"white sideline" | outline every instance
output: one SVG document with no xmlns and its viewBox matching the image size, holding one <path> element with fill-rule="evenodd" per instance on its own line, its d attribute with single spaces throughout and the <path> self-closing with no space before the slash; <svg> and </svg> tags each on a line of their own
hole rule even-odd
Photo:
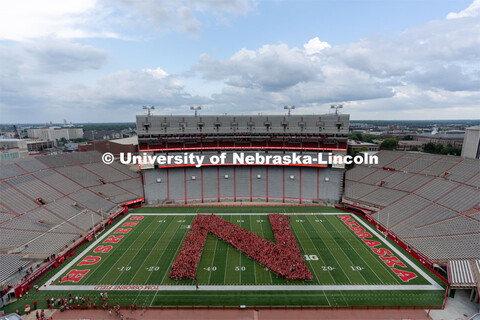
<svg viewBox="0 0 480 320">
<path fill-rule="evenodd" d="M 417 291 L 436 290 L 436 287 L 429 285 L 199 285 L 198 291 L 274 291 L 278 290 L 285 291 L 312 291 L 322 290 L 326 291 L 335 290 L 347 290 L 351 291 L 372 290 L 378 291 L 397 290 L 413 290 Z M 188 286 L 184 285 L 128 285 L 124 286 L 120 285 L 77 285 L 55 286 L 56 285 L 43 288 L 40 290 L 55 291 L 140 291 L 197 291 L 195 285 Z"/>
<path fill-rule="evenodd" d="M 367 229 L 378 238 L 391 249 L 399 256 L 405 261 L 407 261 L 409 265 L 427 280 L 431 285 L 435 287 L 436 290 L 443 290 L 443 288 L 428 275 L 419 267 L 408 258 L 401 252 L 392 244 L 383 237 L 375 230 L 364 221 L 360 219 L 354 214 L 351 215 Z"/>
<path fill-rule="evenodd" d="M 64 267 L 63 267 L 61 271 L 54 275 L 49 281 L 49 282 L 57 280 L 61 275 L 69 269 L 88 252 L 95 246 L 99 243 L 113 231 L 115 230 L 117 225 L 122 223 L 129 218 L 132 214 L 128 214 L 126 217 L 119 221 L 115 226 L 115 227 L 112 227 L 108 233 L 104 233 L 103 235 L 99 237 L 86 249 L 79 255 L 77 256 L 72 260 Z M 52 285 L 48 284 L 47 283 L 47 287 Z"/>
<path fill-rule="evenodd" d="M 365 290 L 377 290 L 381 291 L 396 290 L 418 290 L 422 291 L 431 290 L 444 290 L 441 286 L 391 244 L 387 241 L 365 222 L 358 218 L 354 213 L 316 213 L 313 215 L 351 215 L 385 244 L 406 261 L 430 283 L 430 285 L 200 285 L 198 290 L 203 291 L 269 291 L 282 290 L 286 291 L 333 290 L 350 290 L 354 291 Z M 197 213 L 129 213 L 106 233 L 97 238 L 90 246 L 72 260 L 58 272 L 43 286 L 38 289 L 42 291 L 93 291 L 97 290 L 102 291 L 108 290 L 119 291 L 197 291 L 194 285 L 187 286 L 185 285 L 51 285 L 50 282 L 55 281 L 88 253 L 94 247 L 116 229 L 115 228 L 133 215 L 151 216 L 166 215 L 197 215 Z M 267 215 L 272 213 L 240 213 L 242 215 Z M 214 213 L 217 215 L 238 215 L 239 213 Z M 304 213 L 287 213 L 290 215 L 304 215 Z"/>
</svg>

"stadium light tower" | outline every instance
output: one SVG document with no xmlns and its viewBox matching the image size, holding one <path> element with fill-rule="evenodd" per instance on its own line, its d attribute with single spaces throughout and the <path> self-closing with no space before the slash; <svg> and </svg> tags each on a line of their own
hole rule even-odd
<svg viewBox="0 0 480 320">
<path fill-rule="evenodd" d="M 295 109 L 295 106 L 284 106 L 284 109 L 287 110 L 288 110 L 288 115 L 290 118 L 291 112 L 291 110 Z"/>
<path fill-rule="evenodd" d="M 338 109 L 342 109 L 343 108 L 343 104 L 332 104 L 331 107 L 331 109 L 335 109 L 335 115 L 338 115 Z"/>
<path fill-rule="evenodd" d="M 148 114 L 149 117 L 151 114 L 151 110 L 153 110 L 156 108 L 153 106 L 149 106 L 145 105 L 142 107 L 144 110 L 147 110 Z"/>
<path fill-rule="evenodd" d="M 194 110 L 195 112 L 195 117 L 197 117 L 197 111 L 201 110 L 201 106 L 190 106 L 190 110 Z"/>
</svg>

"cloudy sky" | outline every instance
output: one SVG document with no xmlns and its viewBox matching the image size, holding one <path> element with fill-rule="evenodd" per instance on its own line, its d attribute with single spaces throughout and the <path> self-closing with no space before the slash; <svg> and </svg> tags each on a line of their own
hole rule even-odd
<svg viewBox="0 0 480 320">
<path fill-rule="evenodd" d="M 480 0 L 277 0 L 41 0 L 3 1 L 0 16 L 0 123 L 53 122 L 69 121 L 80 122 L 134 121 L 134 115 L 142 112 L 141 105 L 155 105 L 157 114 L 190 113 L 189 105 L 201 105 L 204 113 L 254 114 L 259 113 L 284 113 L 283 105 L 296 105 L 295 113 L 327 113 L 330 103 L 344 103 L 344 113 L 350 113 L 353 119 L 480 119 Z"/>
</svg>

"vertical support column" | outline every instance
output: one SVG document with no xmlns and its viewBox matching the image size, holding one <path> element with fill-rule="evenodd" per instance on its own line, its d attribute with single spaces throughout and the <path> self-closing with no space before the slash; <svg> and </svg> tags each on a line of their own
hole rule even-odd
<svg viewBox="0 0 480 320">
<path fill-rule="evenodd" d="M 237 167 L 233 166 L 233 170 L 234 186 L 234 202 L 236 202 L 236 168 Z"/>
<path fill-rule="evenodd" d="M 282 180 L 282 203 L 285 203 L 285 168 L 286 167 L 282 166 L 283 175 Z"/>
<path fill-rule="evenodd" d="M 187 185 L 186 170 L 186 166 L 184 169 L 184 187 L 185 195 L 185 199 L 184 203 L 187 204 Z"/>
<path fill-rule="evenodd" d="M 217 201 L 220 202 L 220 186 L 219 171 L 219 166 L 217 166 Z"/>
<path fill-rule="evenodd" d="M 169 170 L 170 169 L 166 168 L 167 172 L 167 200 L 170 200 L 169 183 Z"/>
<path fill-rule="evenodd" d="M 319 200 L 319 170 L 321 169 L 317 167 L 317 200 Z"/>
<path fill-rule="evenodd" d="M 266 202 L 269 202 L 269 198 L 268 191 L 269 193 L 268 186 L 268 166 L 264 166 L 266 167 Z"/>
<path fill-rule="evenodd" d="M 302 203 L 302 167 L 300 167 L 299 170 L 299 201 L 301 205 Z"/>
<path fill-rule="evenodd" d="M 200 167 L 201 175 L 201 203 L 204 203 L 204 191 L 203 187 L 204 189 L 203 185 L 204 181 L 203 180 L 203 167 L 204 166 Z"/>
<path fill-rule="evenodd" d="M 254 201 L 253 200 L 252 194 L 253 190 L 252 175 L 252 166 L 248 167 L 250 168 L 250 202 Z"/>
</svg>

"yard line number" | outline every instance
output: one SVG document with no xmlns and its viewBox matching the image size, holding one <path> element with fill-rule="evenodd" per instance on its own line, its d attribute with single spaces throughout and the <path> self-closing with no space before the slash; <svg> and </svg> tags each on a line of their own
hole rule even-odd
<svg viewBox="0 0 480 320">
<path fill-rule="evenodd" d="M 217 269 L 217 267 L 216 266 L 212 266 L 212 267 L 203 268 L 204 270 L 209 271 L 216 271 Z"/>
<path fill-rule="evenodd" d="M 116 269 L 123 272 L 124 271 L 129 271 L 131 270 L 131 266 L 123 266 L 118 268 Z"/>
<path fill-rule="evenodd" d="M 159 266 L 149 266 L 151 267 L 147 267 L 146 270 L 150 272 L 159 271 Z"/>
<path fill-rule="evenodd" d="M 350 266 L 351 270 L 354 271 L 362 271 L 364 268 L 360 266 Z"/>
</svg>

